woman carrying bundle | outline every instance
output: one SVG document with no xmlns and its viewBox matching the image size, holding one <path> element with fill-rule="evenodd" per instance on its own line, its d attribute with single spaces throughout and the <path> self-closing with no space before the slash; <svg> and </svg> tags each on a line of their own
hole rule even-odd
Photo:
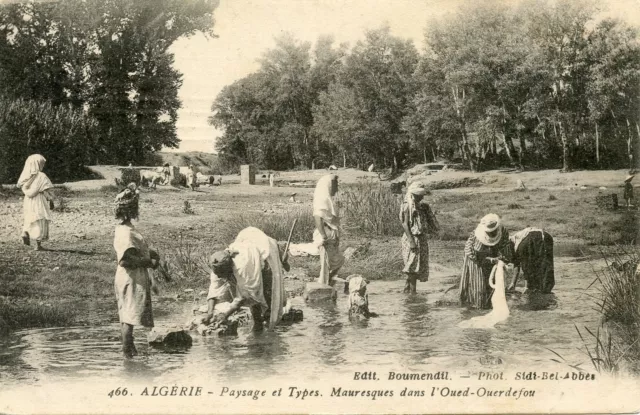
<svg viewBox="0 0 640 415">
<path fill-rule="evenodd" d="M 504 228 L 498 215 L 494 214 L 489 214 L 482 218 L 480 222 L 465 244 L 463 268 L 459 290 L 459 296 L 461 305 L 479 309 L 486 309 L 491 308 L 492 289 L 489 284 L 489 278 L 492 268 L 500 260 L 506 263 L 510 263 L 513 255 L 508 232 Z"/>
<path fill-rule="evenodd" d="M 51 213 L 50 209 L 53 209 L 53 196 L 51 192 L 53 185 L 47 175 L 42 172 L 46 161 L 42 155 L 35 154 L 28 157 L 26 161 L 22 172 L 17 183 L 17 187 L 21 189 L 25 196 L 23 204 L 24 212 L 24 218 L 22 240 L 25 245 L 30 245 L 31 238 L 36 241 L 35 250 L 42 250 L 41 242 L 49 240 L 49 224 L 51 220 Z"/>
</svg>

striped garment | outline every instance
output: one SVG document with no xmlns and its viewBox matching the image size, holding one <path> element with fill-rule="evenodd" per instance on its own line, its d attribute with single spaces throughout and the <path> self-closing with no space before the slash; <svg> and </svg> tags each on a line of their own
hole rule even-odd
<svg viewBox="0 0 640 415">
<path fill-rule="evenodd" d="M 428 238 L 426 234 L 415 235 L 414 237 L 416 241 L 416 249 L 412 250 L 410 247 L 409 241 L 405 233 L 401 238 L 402 254 L 404 264 L 403 273 L 412 274 L 416 274 L 416 279 L 422 282 L 428 281 L 429 275 L 429 253 Z"/>
<path fill-rule="evenodd" d="M 486 258 L 501 258 L 504 262 L 508 263 L 512 262 L 513 253 L 508 233 L 503 227 L 500 241 L 494 246 L 487 246 L 478 241 L 473 232 L 465 244 L 463 269 L 460 283 L 459 294 L 461 305 L 472 308 L 485 309 L 491 308 L 490 302 L 492 291 L 488 280 L 493 266 L 489 261 L 485 261 Z"/>
</svg>

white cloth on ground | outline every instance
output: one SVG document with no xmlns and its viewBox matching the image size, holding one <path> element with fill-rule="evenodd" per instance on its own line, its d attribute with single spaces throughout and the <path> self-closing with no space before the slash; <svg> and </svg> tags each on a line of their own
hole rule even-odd
<svg viewBox="0 0 640 415">
<path fill-rule="evenodd" d="M 319 252 L 317 243 L 313 243 L 295 244 L 289 244 L 289 256 L 318 256 Z"/>
</svg>

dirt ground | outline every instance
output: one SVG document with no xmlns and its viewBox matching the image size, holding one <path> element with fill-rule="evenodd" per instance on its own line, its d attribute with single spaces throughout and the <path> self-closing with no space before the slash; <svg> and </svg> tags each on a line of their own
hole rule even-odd
<svg viewBox="0 0 640 415">
<path fill-rule="evenodd" d="M 22 195 L 16 191 L 5 191 L 0 197 L 0 267 L 2 271 L 0 297 L 47 304 L 76 305 L 83 301 L 83 306 L 98 310 L 114 308 L 113 277 L 115 270 L 115 254 L 112 247 L 115 222 L 111 211 L 115 188 L 102 188 L 113 184 L 119 170 L 112 166 L 93 167 L 105 178 L 64 184 L 70 190 L 60 190 L 60 197 L 66 202 L 64 212 L 55 211 L 51 228 L 51 240 L 44 244 L 48 251 L 36 252 L 21 244 L 19 239 L 22 221 Z M 222 186 L 200 187 L 197 192 L 160 185 L 157 190 L 142 189 L 139 221 L 135 225 L 152 245 L 171 260 L 201 257 L 231 242 L 225 227 L 239 213 L 269 213 L 293 208 L 310 208 L 313 188 L 295 186 L 295 183 L 312 183 L 328 171 L 321 170 L 310 172 L 284 172 L 279 175 L 279 187 L 270 188 L 261 176 L 254 186 L 237 184 L 240 176 L 224 177 Z M 481 179 L 480 186 L 454 189 L 471 197 L 482 192 L 512 191 L 517 179 L 521 179 L 529 189 L 564 189 L 588 186 L 594 189 L 603 186 L 617 189 L 625 176 L 625 171 L 560 173 L 550 171 L 517 173 L 486 172 L 474 176 Z M 447 241 L 433 241 L 431 245 L 431 261 L 440 267 L 441 276 L 452 276 L 461 264 L 461 248 L 477 217 L 483 212 L 483 205 L 495 202 L 469 199 L 463 207 L 448 199 L 449 189 L 434 192 L 435 200 L 442 203 L 448 226 L 456 227 L 456 234 Z M 188 289 L 197 293 L 208 288 L 208 277 L 192 263 L 193 272 L 187 272 L 164 286 L 161 298 L 190 297 L 183 290 Z M 512 211 L 513 220 L 523 227 L 531 218 L 548 213 L 547 193 L 533 192 L 531 197 L 516 194 L 517 201 L 527 209 Z M 400 278 L 399 238 L 380 237 L 368 240 L 377 256 L 390 253 L 389 270 L 383 272 L 387 279 Z M 292 258 L 294 271 L 287 281 L 287 289 L 292 295 L 301 293 L 304 282 L 317 276 L 316 258 Z M 377 178 L 377 174 L 348 169 L 336 171 L 342 183 L 354 183 L 365 177 Z M 467 172 L 442 172 L 419 178 L 424 181 L 458 180 L 471 174 Z M 560 198 L 553 209 L 555 221 L 566 210 L 576 206 L 575 198 L 564 201 L 562 192 L 557 192 Z M 363 238 L 351 238 L 347 235 L 342 247 L 361 245 Z M 565 217 L 557 221 L 558 229 L 572 228 Z M 559 235 L 557 243 L 572 242 L 575 238 Z M 184 213 L 184 201 L 188 201 L 194 213 Z M 94 314 L 88 313 L 79 321 L 89 323 Z M 599 231 L 598 216 L 594 216 L 595 230 Z M 176 270 L 189 268 L 190 264 L 181 264 Z M 288 201 L 295 192 L 297 203 Z M 358 270 L 346 265 L 348 272 Z"/>
</svg>

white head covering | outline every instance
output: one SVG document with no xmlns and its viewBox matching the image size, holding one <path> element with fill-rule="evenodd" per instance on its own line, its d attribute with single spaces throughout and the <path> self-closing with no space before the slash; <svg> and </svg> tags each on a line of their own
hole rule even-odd
<svg viewBox="0 0 640 415">
<path fill-rule="evenodd" d="M 320 178 L 315 188 L 313 202 L 313 215 L 321 218 L 332 228 L 337 229 L 339 221 L 339 214 L 331 195 L 332 181 L 337 180 L 337 176 L 333 174 L 329 174 Z"/>
<path fill-rule="evenodd" d="M 32 180 L 43 168 L 45 164 L 46 160 L 42 155 L 38 154 L 33 154 L 26 159 L 24 167 L 22 172 L 17 183 L 17 187 L 20 188 L 28 182 Z"/>
<path fill-rule="evenodd" d="M 409 226 L 413 226 L 413 220 L 414 214 L 416 210 L 415 200 L 414 196 L 423 196 L 427 194 L 427 190 L 423 186 L 417 182 L 413 182 L 408 186 L 405 197 L 405 201 L 408 205 L 409 219 Z M 403 217 L 400 217 L 401 222 Z"/>
<path fill-rule="evenodd" d="M 475 237 L 484 245 L 489 246 L 494 246 L 500 241 L 502 234 L 501 230 L 502 226 L 501 220 L 499 216 L 495 214 L 488 214 L 482 218 L 474 233 Z M 486 232 L 492 232 L 496 230 L 498 230 L 494 236 L 489 236 Z"/>
<path fill-rule="evenodd" d="M 352 293 L 356 291 L 358 291 L 363 287 L 367 285 L 367 280 L 361 276 L 355 276 L 357 277 L 350 278 L 348 283 L 349 285 L 349 292 Z"/>
</svg>

